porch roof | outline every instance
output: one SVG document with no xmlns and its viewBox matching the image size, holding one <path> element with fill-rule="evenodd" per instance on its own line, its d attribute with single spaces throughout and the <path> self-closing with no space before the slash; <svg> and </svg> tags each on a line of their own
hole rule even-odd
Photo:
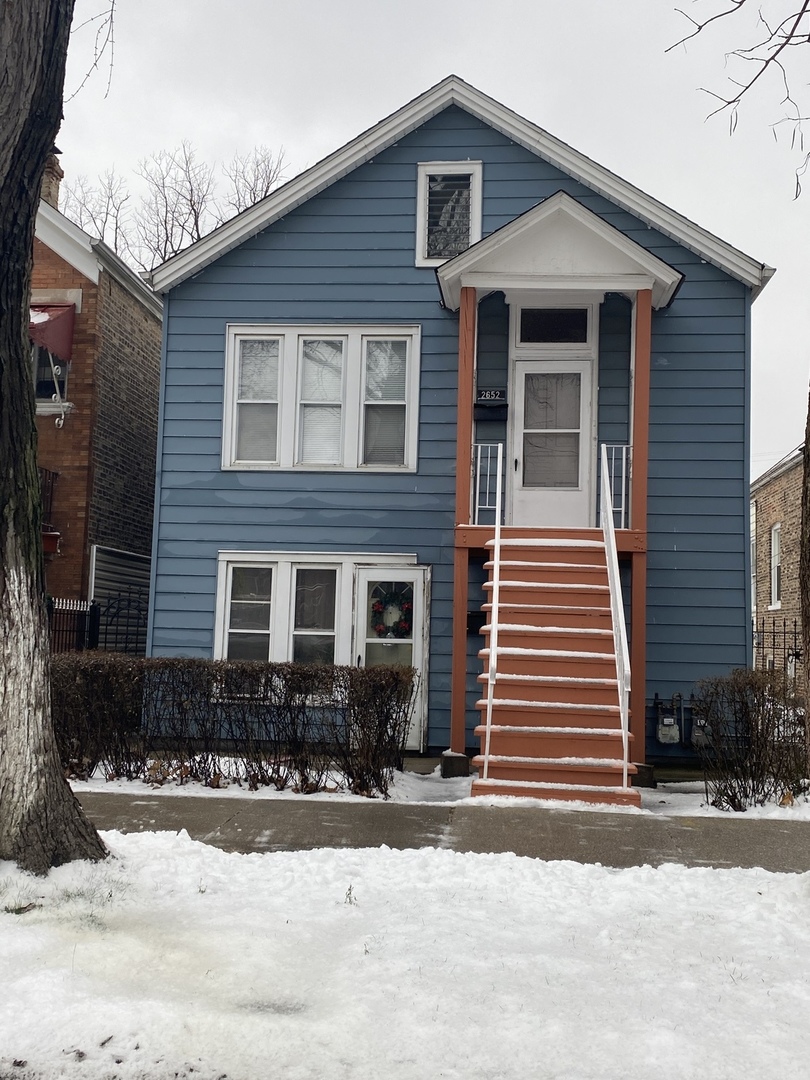
<svg viewBox="0 0 810 1080">
<path fill-rule="evenodd" d="M 654 308 L 664 307 L 671 301 L 683 278 L 682 274 L 646 250 L 563 191 L 559 191 L 435 270 L 443 302 L 451 310 L 459 310 L 461 287 L 474 287 L 480 296 L 493 291 L 538 290 L 634 293 L 641 289 L 651 289 Z"/>
</svg>

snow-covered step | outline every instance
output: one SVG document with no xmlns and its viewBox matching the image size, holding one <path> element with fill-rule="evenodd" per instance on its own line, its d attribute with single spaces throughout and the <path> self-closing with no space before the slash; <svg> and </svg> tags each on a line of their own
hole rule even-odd
<svg viewBox="0 0 810 1080">
<path fill-rule="evenodd" d="M 579 801 L 594 804 L 624 805 L 634 807 L 640 807 L 640 790 L 631 787 L 626 789 L 616 785 L 584 785 L 517 781 L 489 778 L 485 780 L 480 778 L 473 781 L 472 794 L 477 796 L 496 795 L 507 795 L 513 797 L 526 797 L 541 800 L 564 801 Z"/>
<path fill-rule="evenodd" d="M 616 678 L 615 658 L 612 653 L 602 653 L 591 650 L 567 650 L 513 647 L 498 647 L 497 671 L 512 674 L 545 675 L 573 675 L 585 678 Z M 486 670 L 489 659 L 489 648 L 485 648 L 478 652 Z"/>
<path fill-rule="evenodd" d="M 619 731 L 620 713 L 617 694 L 612 704 L 594 703 L 526 701 L 518 698 L 494 698 L 492 716 L 494 724 L 526 728 L 545 726 L 564 727 L 574 731 L 603 729 L 610 726 Z M 476 704 L 483 722 L 487 714 L 487 697 L 482 697 Z"/>
<path fill-rule="evenodd" d="M 594 786 L 608 786 L 621 785 L 623 772 L 622 758 L 586 758 L 536 759 L 526 756 L 512 758 L 503 756 L 497 757 L 490 755 L 488 766 L 488 778 L 544 784 L 572 784 Z M 483 755 L 477 755 L 473 760 L 473 766 L 483 769 Z"/>
<path fill-rule="evenodd" d="M 498 645 L 503 648 L 520 647 L 529 643 L 545 648 L 551 648 L 567 650 L 573 649 L 597 652 L 613 652 L 613 632 L 597 626 L 533 626 L 529 623 L 513 622 L 498 622 Z M 487 639 L 491 633 L 491 627 L 488 622 L 482 628 L 482 632 Z"/>
<path fill-rule="evenodd" d="M 583 728 L 520 726 L 498 724 L 490 728 L 489 739 L 490 759 L 495 758 L 544 762 L 559 762 L 622 760 L 623 744 L 621 732 L 618 727 L 611 729 L 595 727 L 591 729 Z M 480 724 L 474 731 L 480 739 L 482 750 L 486 747 L 487 728 L 485 724 Z"/>
</svg>

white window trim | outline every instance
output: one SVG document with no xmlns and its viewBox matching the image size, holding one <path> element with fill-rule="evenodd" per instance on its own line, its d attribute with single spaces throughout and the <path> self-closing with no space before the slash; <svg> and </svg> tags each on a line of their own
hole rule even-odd
<svg viewBox="0 0 810 1080">
<path fill-rule="evenodd" d="M 335 665 L 352 665 L 355 645 L 354 626 L 354 592 L 356 571 L 360 569 L 380 569 L 417 566 L 416 554 L 363 553 L 358 554 L 288 551 L 220 551 L 218 555 L 214 652 L 215 659 L 225 658 L 227 651 L 228 619 L 230 605 L 231 567 L 259 565 L 273 569 L 269 655 L 272 662 L 291 661 L 293 644 L 295 568 L 309 568 L 336 569 Z"/>
<path fill-rule="evenodd" d="M 596 359 L 598 349 L 599 303 L 571 298 L 560 300 L 547 296 L 516 299 L 515 294 L 507 296 L 513 313 L 512 322 L 512 345 L 516 354 L 521 356 L 528 355 L 534 357 L 549 356 L 574 359 Z M 586 341 L 570 343 L 562 342 L 536 343 L 522 342 L 520 338 L 521 312 L 525 309 L 540 309 L 542 308 L 587 310 L 587 332 Z"/>
<path fill-rule="evenodd" d="M 777 523 L 771 527 L 770 534 L 770 551 L 769 555 L 770 565 L 770 602 L 768 610 L 776 610 L 781 609 L 782 604 L 781 599 L 781 579 L 779 582 L 779 589 L 780 595 L 777 599 L 777 566 L 781 571 L 782 561 L 781 534 L 781 523 Z M 774 558 L 774 552 L 775 548 L 774 541 L 775 537 L 778 541 L 777 546 L 779 553 L 779 559 L 777 563 Z"/>
<path fill-rule="evenodd" d="M 448 175 L 467 175 L 471 176 L 470 195 L 470 247 L 482 238 L 482 193 L 483 161 L 457 160 L 454 161 L 442 161 L 420 162 L 417 166 L 416 240 L 415 257 L 415 265 L 419 267 L 437 267 L 448 261 L 446 258 L 429 258 L 425 255 L 427 239 L 427 208 L 428 190 L 427 179 L 429 175 L 439 174 Z"/>
<path fill-rule="evenodd" d="M 750 532 L 749 555 L 751 563 L 751 600 L 752 614 L 755 615 L 757 608 L 757 592 L 758 588 L 757 573 L 757 560 L 758 548 L 757 525 L 757 504 L 756 500 L 752 500 L 750 506 L 750 513 L 749 522 Z"/>
<path fill-rule="evenodd" d="M 306 471 L 415 472 L 417 467 L 421 349 L 421 327 L 417 325 L 377 324 L 229 324 L 226 329 L 226 352 L 222 452 L 222 470 L 263 471 L 287 470 Z M 299 463 L 300 427 L 299 391 L 301 374 L 300 349 L 302 340 L 308 338 L 339 338 L 345 340 L 341 440 L 342 460 L 339 464 Z M 400 465 L 364 464 L 362 460 L 364 433 L 365 368 L 364 343 L 367 339 L 403 339 L 408 341 L 408 368 L 406 382 L 406 418 L 404 463 Z M 236 458 L 238 350 L 240 339 L 280 339 L 279 362 L 277 461 L 241 461 Z"/>
</svg>

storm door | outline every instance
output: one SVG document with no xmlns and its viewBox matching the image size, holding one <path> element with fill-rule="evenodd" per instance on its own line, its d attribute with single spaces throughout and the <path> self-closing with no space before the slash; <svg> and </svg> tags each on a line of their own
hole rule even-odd
<svg viewBox="0 0 810 1080">
<path fill-rule="evenodd" d="M 511 451 L 506 468 L 511 488 L 511 524 L 521 526 L 568 527 L 588 527 L 593 525 L 595 497 L 593 490 L 595 444 L 593 386 L 594 362 L 589 360 L 517 360 L 514 364 L 514 388 L 511 415 Z"/>
<path fill-rule="evenodd" d="M 419 673 L 419 684 L 407 744 L 407 749 L 422 750 L 424 741 L 427 667 L 426 584 L 425 569 L 405 566 L 381 567 L 358 569 L 356 587 L 356 662 L 359 666 L 396 665 L 413 666 Z"/>
</svg>

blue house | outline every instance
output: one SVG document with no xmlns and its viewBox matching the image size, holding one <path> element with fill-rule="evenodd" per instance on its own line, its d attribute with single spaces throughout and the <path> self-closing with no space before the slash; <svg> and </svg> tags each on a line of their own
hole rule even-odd
<svg viewBox="0 0 810 1080">
<path fill-rule="evenodd" d="M 633 762 L 686 751 L 690 730 L 681 707 L 697 679 L 749 663 L 748 468 L 751 303 L 773 272 L 452 75 L 153 272 L 153 285 L 164 298 L 164 344 L 150 642 L 151 654 L 354 664 L 408 663 L 422 673 L 410 744 L 413 750 L 480 749 L 478 791 L 635 803 Z"/>
</svg>

